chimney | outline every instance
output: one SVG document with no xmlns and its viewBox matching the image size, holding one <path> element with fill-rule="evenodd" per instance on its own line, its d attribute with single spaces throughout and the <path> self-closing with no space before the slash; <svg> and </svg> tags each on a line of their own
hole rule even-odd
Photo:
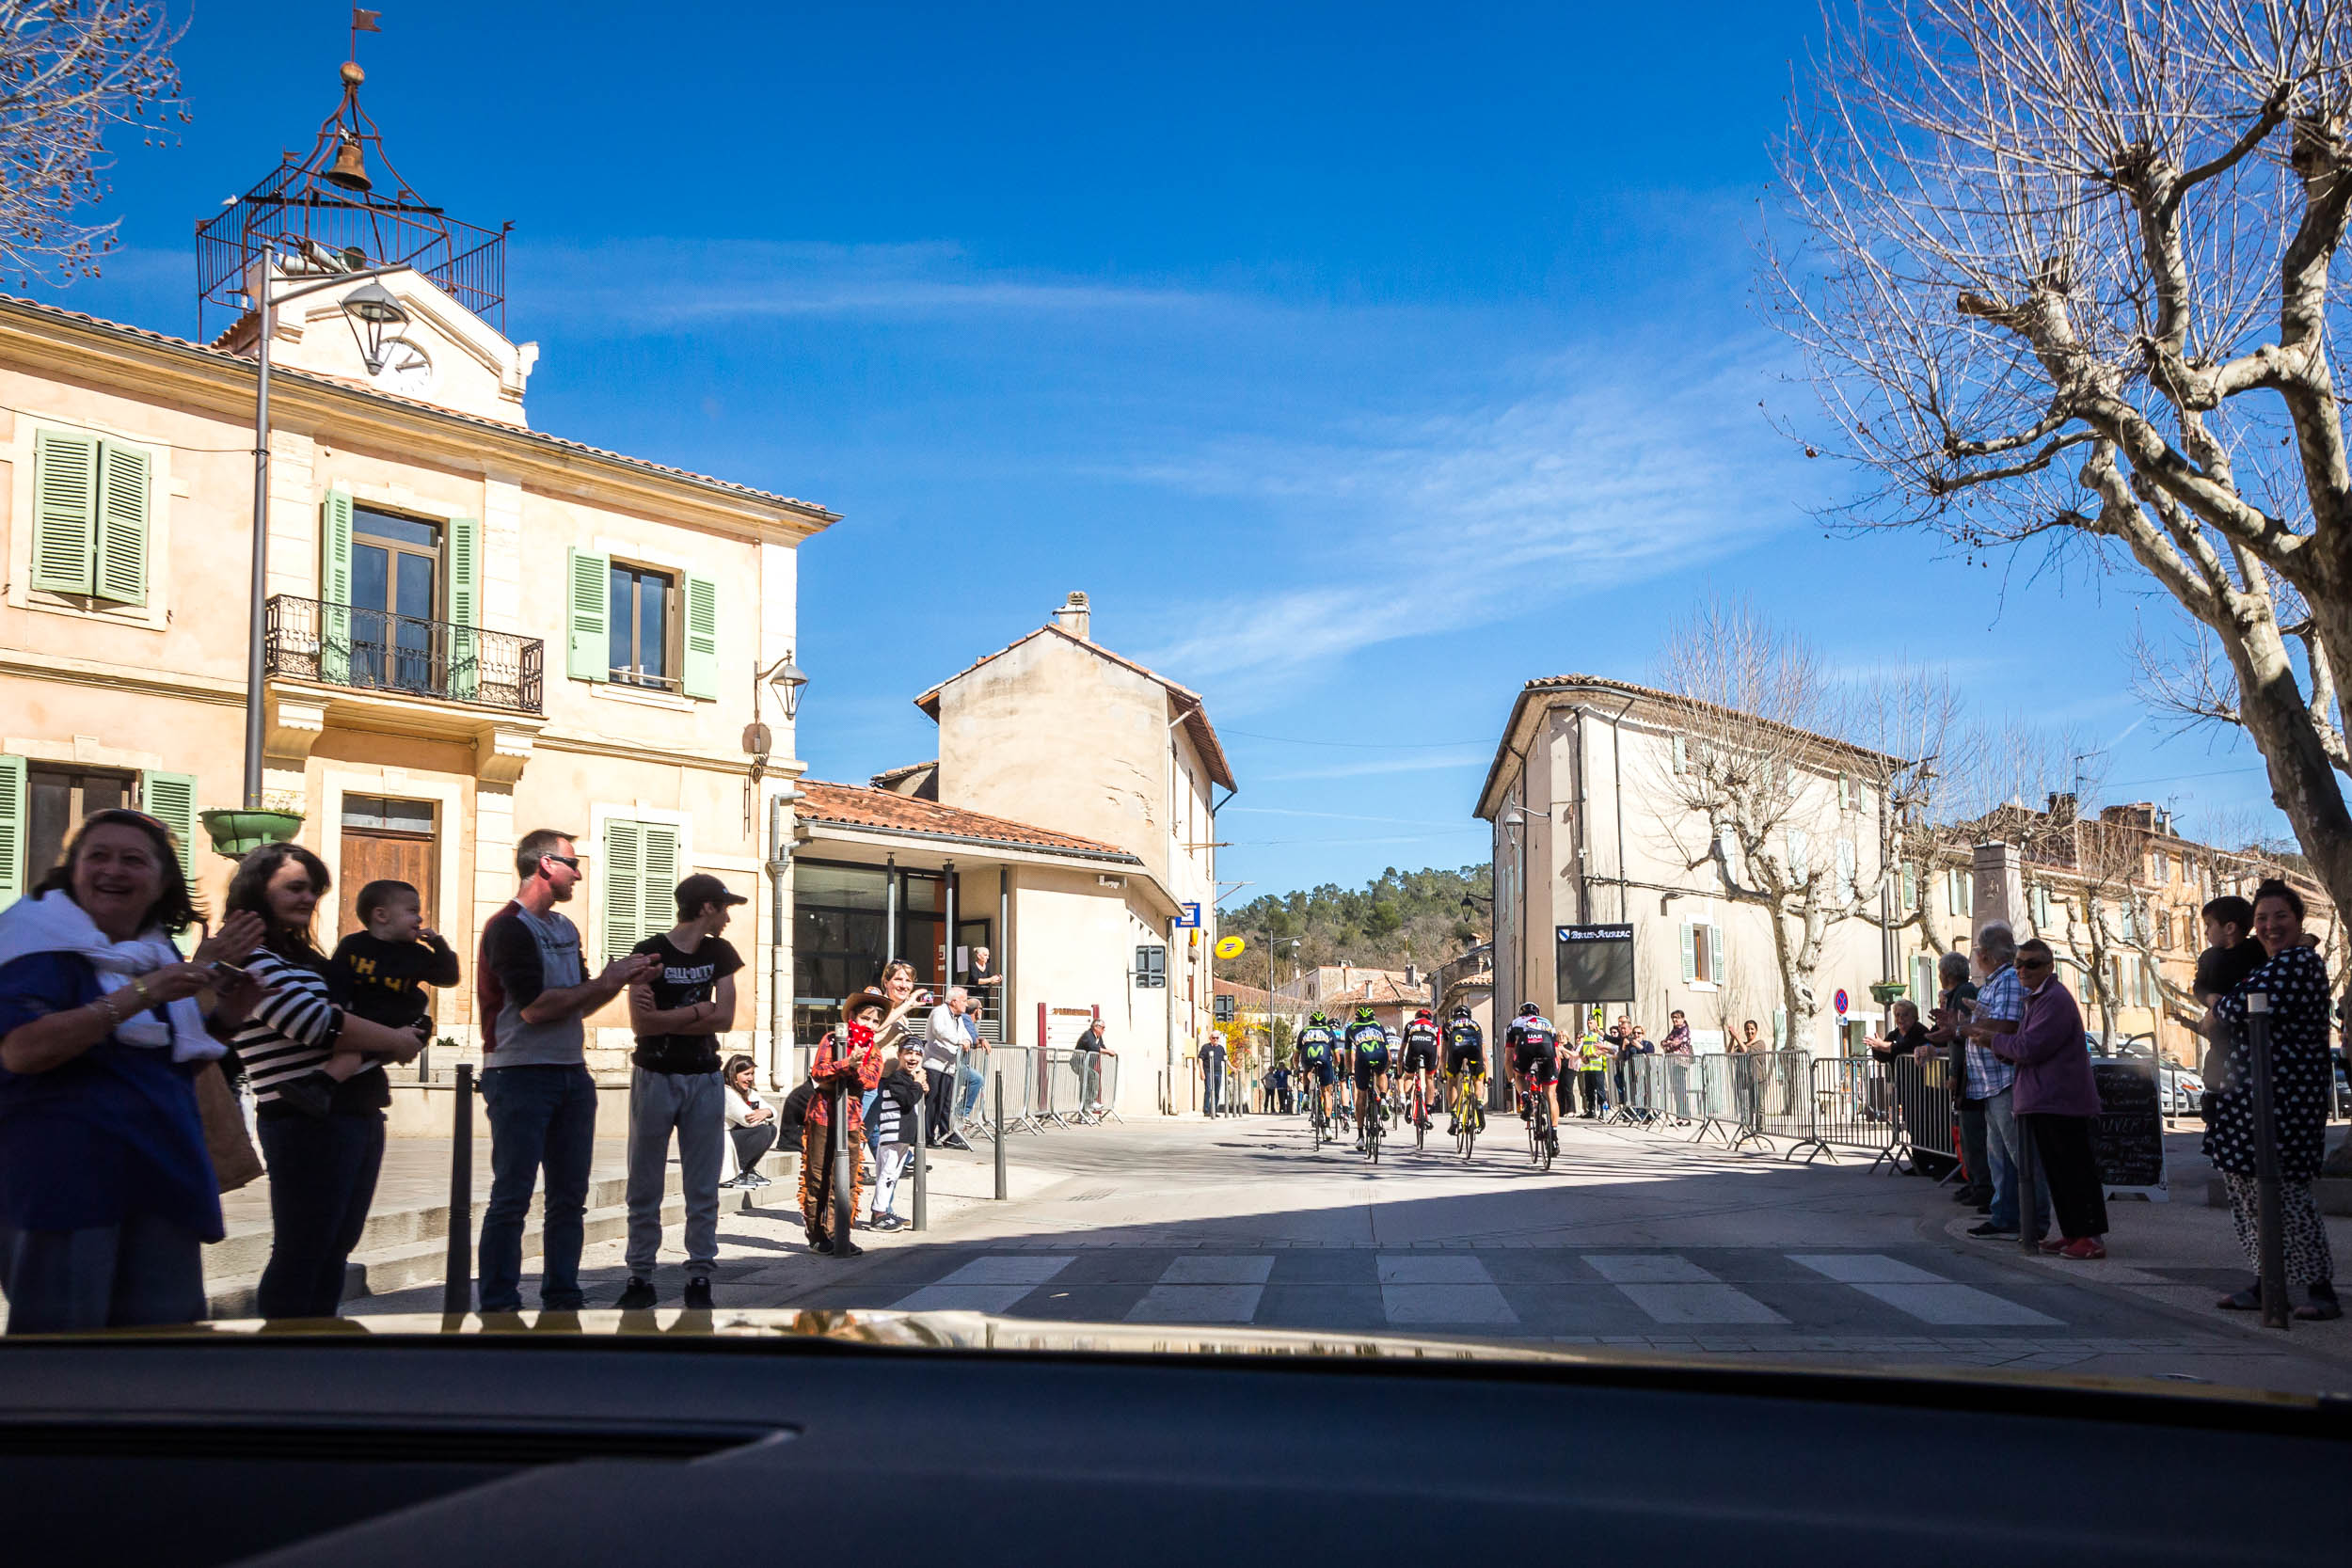
<svg viewBox="0 0 2352 1568">
<path fill-rule="evenodd" d="M 2046 814 L 2056 825 L 2063 825 L 2074 821 L 2078 809 L 2077 798 L 2073 792 L 2053 792 L 2048 795 Z"/>
<path fill-rule="evenodd" d="M 1082 591 L 1071 591 L 1064 605 L 1054 612 L 1054 622 L 1061 629 L 1083 641 L 1090 641 L 1090 615 L 1088 594 Z"/>
</svg>

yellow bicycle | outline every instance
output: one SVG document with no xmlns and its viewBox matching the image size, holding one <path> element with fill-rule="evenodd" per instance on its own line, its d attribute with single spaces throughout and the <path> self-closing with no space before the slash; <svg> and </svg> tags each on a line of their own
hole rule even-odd
<svg viewBox="0 0 2352 1568">
<path fill-rule="evenodd" d="M 1454 1089 L 1450 1109 L 1454 1123 L 1456 1149 L 1467 1162 L 1470 1158 L 1477 1135 L 1484 1128 L 1483 1074 L 1456 1073 L 1453 1078 Z"/>
</svg>

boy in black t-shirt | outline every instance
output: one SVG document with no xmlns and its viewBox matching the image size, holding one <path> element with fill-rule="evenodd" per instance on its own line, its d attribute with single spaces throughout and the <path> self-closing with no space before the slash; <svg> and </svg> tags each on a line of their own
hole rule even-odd
<svg viewBox="0 0 2352 1568">
<path fill-rule="evenodd" d="M 659 1300 L 652 1280 L 662 1228 L 660 1211 L 671 1137 L 675 1132 L 686 1209 L 685 1242 L 689 1277 L 682 1303 L 689 1311 L 712 1308 L 709 1279 L 716 1264 L 718 1196 L 725 1132 L 718 1033 L 734 1026 L 734 974 L 743 967 L 739 955 L 722 936 L 733 907 L 749 902 L 709 873 L 687 877 L 675 890 L 679 923 L 669 931 L 645 939 L 631 950 L 656 959 L 652 972 L 629 985 L 629 1012 L 637 1042 L 632 1060 L 627 1191 L 628 1225 L 626 1257 L 630 1277 L 615 1307 L 625 1310 L 649 1309 Z"/>
<path fill-rule="evenodd" d="M 355 909 L 365 928 L 342 938 L 328 962 L 327 980 L 331 1002 L 358 1017 L 391 1028 L 417 1031 L 421 1039 L 429 1028 L 430 1000 L 423 987 L 453 987 L 461 978 L 458 957 L 437 932 L 422 927 L 421 895 L 413 885 L 396 879 L 377 879 L 362 886 Z M 337 1054 L 320 1069 L 278 1087 L 278 1100 L 310 1116 L 380 1108 L 389 1104 L 389 1084 L 379 1069 L 384 1057 L 374 1054 Z"/>
<path fill-rule="evenodd" d="M 2202 1028 L 2211 1032 L 2199 1072 L 2205 1090 L 2200 1105 L 2201 1116 L 2209 1112 L 2211 1097 L 2224 1090 L 2227 1057 L 2220 1016 L 2212 1010 L 2217 1001 L 2234 991 L 2242 981 L 2267 959 L 2266 950 L 2251 937 L 2252 909 L 2248 900 L 2232 895 L 2211 899 L 2201 911 L 2207 947 L 2199 955 L 2192 985 L 2197 1000 L 2208 1010 Z"/>
</svg>

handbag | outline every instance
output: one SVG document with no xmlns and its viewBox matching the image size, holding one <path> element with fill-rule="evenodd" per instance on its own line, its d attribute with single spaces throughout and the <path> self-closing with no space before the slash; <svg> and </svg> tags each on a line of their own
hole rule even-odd
<svg viewBox="0 0 2352 1568">
<path fill-rule="evenodd" d="M 227 1194 L 249 1184 L 264 1173 L 264 1166 L 252 1143 L 239 1107 L 217 1061 L 208 1061 L 198 1066 L 193 1081 L 206 1148 L 221 1193 Z"/>
</svg>

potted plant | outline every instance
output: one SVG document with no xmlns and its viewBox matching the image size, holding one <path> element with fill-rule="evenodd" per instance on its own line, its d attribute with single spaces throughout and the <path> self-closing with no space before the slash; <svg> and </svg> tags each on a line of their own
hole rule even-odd
<svg viewBox="0 0 2352 1568">
<path fill-rule="evenodd" d="M 304 819 L 300 812 L 234 809 L 217 809 L 200 813 L 200 819 L 217 853 L 235 860 L 264 845 L 291 841 L 295 837 Z"/>
<path fill-rule="evenodd" d="M 1899 982 L 1883 981 L 1871 984 L 1868 989 L 1873 1000 L 1883 1008 L 1890 1006 L 1893 1002 L 1905 996 L 1908 990 L 1907 984 Z"/>
</svg>

